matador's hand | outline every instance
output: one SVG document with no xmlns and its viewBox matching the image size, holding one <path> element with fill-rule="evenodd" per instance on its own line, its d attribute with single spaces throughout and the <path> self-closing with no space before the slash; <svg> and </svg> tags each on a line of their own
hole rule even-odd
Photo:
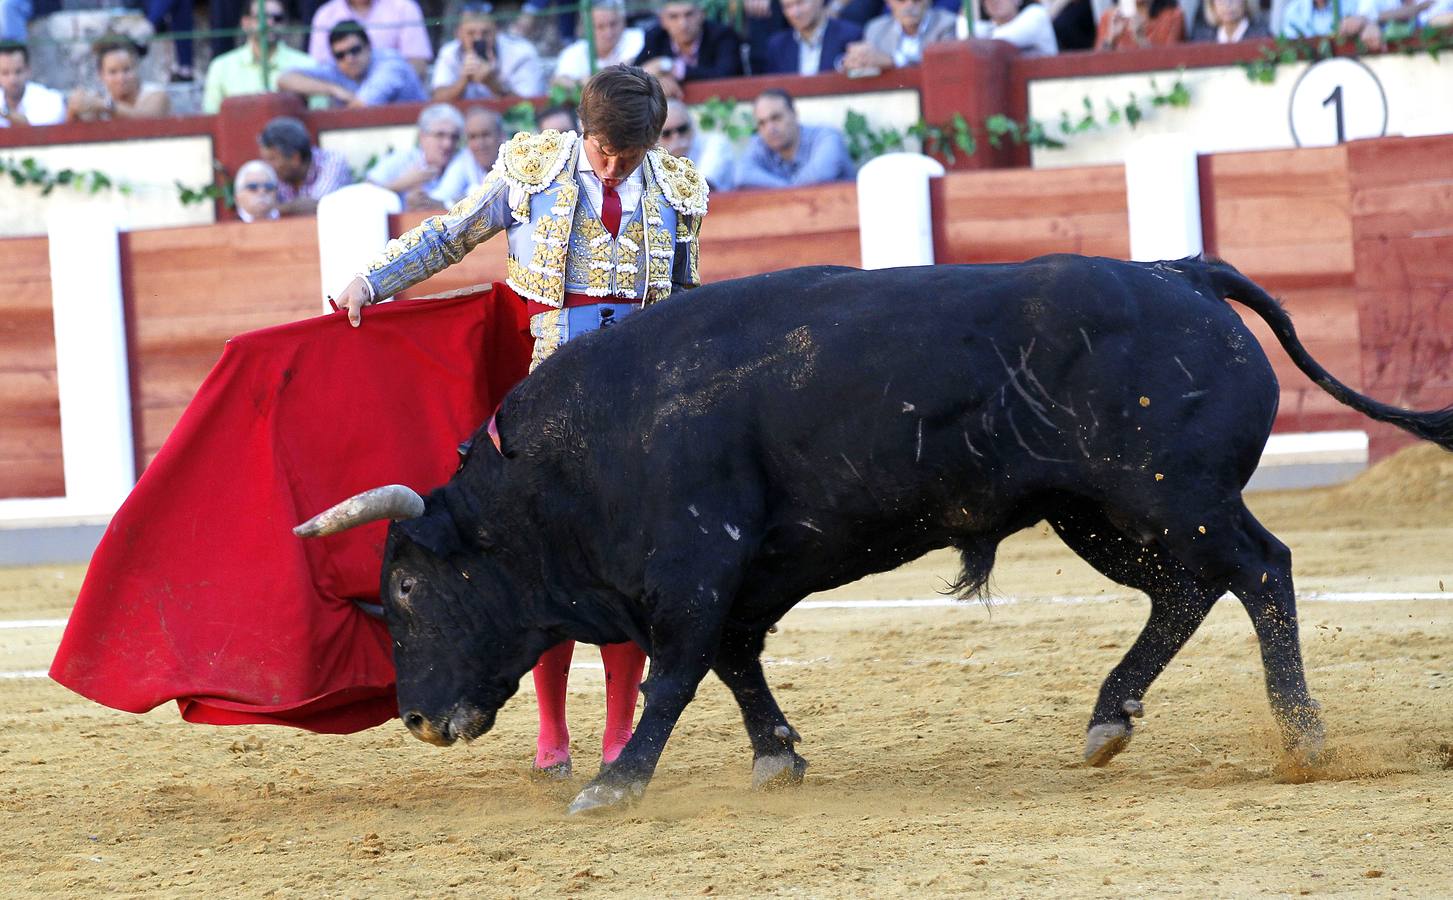
<svg viewBox="0 0 1453 900">
<path fill-rule="evenodd" d="M 358 327 L 361 322 L 361 307 L 374 303 L 370 288 L 360 275 L 354 278 L 340 295 L 334 301 L 339 308 L 347 313 L 350 322 L 353 327 Z"/>
</svg>

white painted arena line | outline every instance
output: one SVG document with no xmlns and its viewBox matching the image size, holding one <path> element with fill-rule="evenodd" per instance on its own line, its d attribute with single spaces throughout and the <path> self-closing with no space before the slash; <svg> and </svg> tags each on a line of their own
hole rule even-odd
<svg viewBox="0 0 1453 900">
<path fill-rule="evenodd" d="M 948 597 L 865 600 L 843 600 L 805 601 L 796 605 L 793 610 L 858 610 L 959 607 L 977 603 Z M 1298 602 L 1354 603 L 1411 601 L 1438 601 L 1453 600 L 1453 594 L 1442 592 L 1313 592 L 1298 595 Z M 996 597 L 990 600 L 991 606 L 1006 606 L 1024 603 L 1074 604 L 1133 599 L 1141 595 L 1109 595 L 1079 596 L 1069 595 L 1034 598 Z M 66 624 L 66 619 L 0 620 L 0 629 L 61 628 Z M 48 672 L 44 670 L 0 671 L 0 680 L 23 680 L 48 678 Z M 826 661 L 829 657 L 820 657 L 809 660 L 795 660 L 763 657 L 767 666 L 801 666 Z M 570 669 L 604 672 L 600 662 L 574 661 Z"/>
</svg>

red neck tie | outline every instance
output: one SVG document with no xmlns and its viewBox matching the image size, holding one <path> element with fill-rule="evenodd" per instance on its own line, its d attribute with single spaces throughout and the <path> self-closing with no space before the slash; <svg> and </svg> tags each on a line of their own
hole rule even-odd
<svg viewBox="0 0 1453 900">
<path fill-rule="evenodd" d="M 601 215 L 602 225 L 615 237 L 618 233 L 622 215 L 622 205 L 619 195 L 614 187 L 602 183 L 603 191 L 603 198 Z"/>
</svg>

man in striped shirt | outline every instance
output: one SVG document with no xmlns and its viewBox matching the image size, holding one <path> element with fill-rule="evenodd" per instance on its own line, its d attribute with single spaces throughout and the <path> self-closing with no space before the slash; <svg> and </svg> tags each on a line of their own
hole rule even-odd
<svg viewBox="0 0 1453 900">
<path fill-rule="evenodd" d="M 322 196 L 354 182 L 353 174 L 342 156 L 313 145 L 305 125 L 297 118 L 281 116 L 270 120 L 258 137 L 261 158 L 274 168 L 278 176 L 278 207 L 282 215 L 312 214 Z"/>
</svg>

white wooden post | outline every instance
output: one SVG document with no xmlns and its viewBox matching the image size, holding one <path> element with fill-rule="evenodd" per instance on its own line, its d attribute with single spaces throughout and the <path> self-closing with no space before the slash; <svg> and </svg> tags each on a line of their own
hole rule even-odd
<svg viewBox="0 0 1453 900">
<path fill-rule="evenodd" d="M 857 181 L 862 268 L 867 269 L 934 264 L 929 178 L 944 175 L 944 168 L 938 161 L 918 153 L 890 153 L 872 159 L 859 170 Z"/>
<path fill-rule="evenodd" d="M 388 216 L 402 211 L 402 201 L 396 193 L 369 183 L 360 183 L 329 193 L 318 201 L 317 217 L 321 287 L 320 302 L 324 312 L 332 312 L 326 297 L 335 296 L 343 290 L 356 274 L 364 270 L 383 249 L 389 239 Z"/>
<path fill-rule="evenodd" d="M 1199 183 L 1196 152 L 1189 142 L 1177 135 L 1146 136 L 1131 144 L 1127 151 L 1125 165 L 1131 258 L 1140 261 L 1177 259 L 1200 254 L 1203 248 Z"/>
</svg>

